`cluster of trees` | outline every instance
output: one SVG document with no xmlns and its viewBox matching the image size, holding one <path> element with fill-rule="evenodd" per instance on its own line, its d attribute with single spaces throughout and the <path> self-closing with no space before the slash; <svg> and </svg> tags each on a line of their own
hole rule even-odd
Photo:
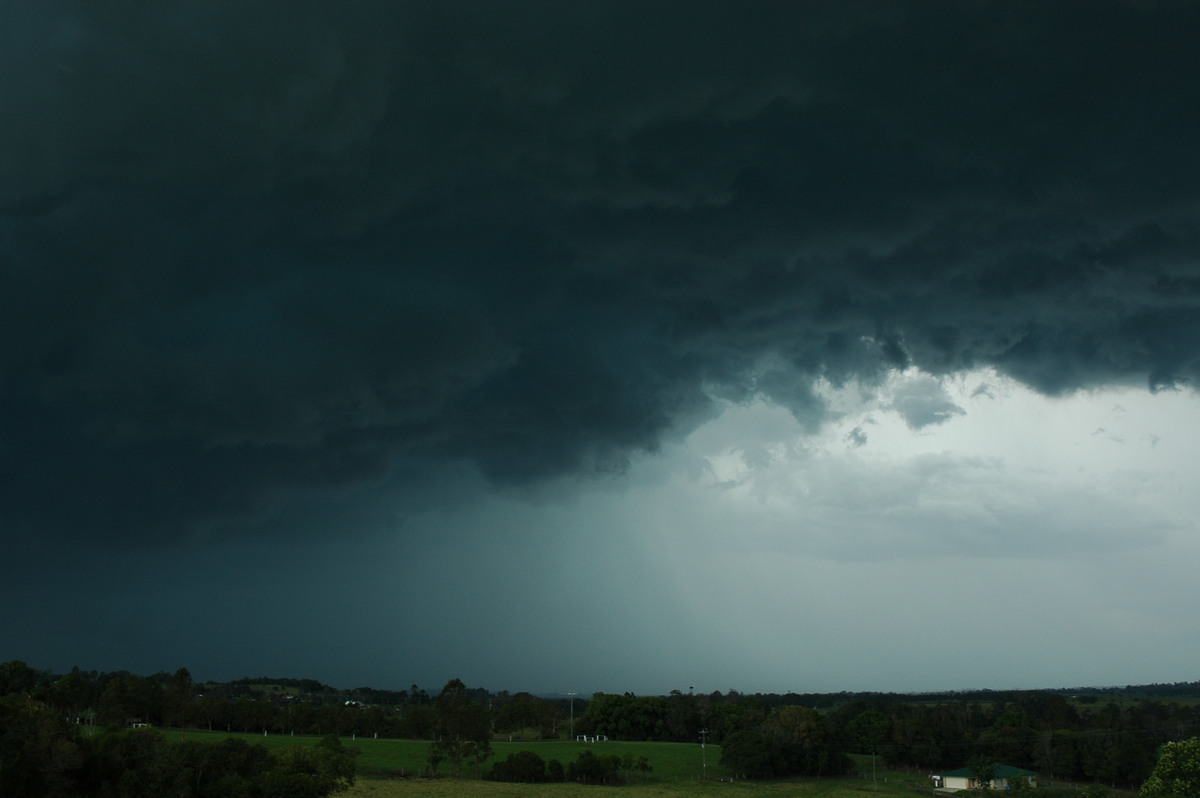
<svg viewBox="0 0 1200 798">
<path fill-rule="evenodd" d="M 773 777 L 793 775 L 836 775 L 844 773 L 853 765 L 846 753 L 845 740 L 834 733 L 818 710 L 796 704 L 775 706 L 764 697 L 745 697 L 733 691 L 728 698 L 719 694 L 700 696 L 674 691 L 668 696 L 640 697 L 630 694 L 595 694 L 577 725 L 582 734 L 603 734 L 613 739 L 691 742 L 703 740 L 721 744 L 721 763 L 739 775 L 749 777 Z"/>
<path fill-rule="evenodd" d="M 560 782 L 568 781 L 589 784 L 610 785 L 628 782 L 634 773 L 645 775 L 650 773 L 653 769 L 646 757 L 628 752 L 623 756 L 612 754 L 596 754 L 587 749 L 565 767 L 556 759 L 546 761 L 537 753 L 530 751 L 521 751 L 510 755 L 504 760 L 495 762 L 487 778 L 497 781 L 525 783 Z"/>
<path fill-rule="evenodd" d="M 881 748 L 892 760 L 920 765 L 986 758 L 1038 771 L 1044 780 L 1093 781 L 1133 787 L 1143 781 L 1154 766 L 1156 752 L 1163 743 L 1192 736 L 1200 730 L 1200 714 L 1195 706 L 1146 700 L 1120 704 L 1113 702 L 1079 707 L 1060 695 L 1033 693 L 989 705 L 899 706 L 888 715 L 893 720 Z"/>
<path fill-rule="evenodd" d="M 345 749 L 338 738 L 329 736 L 313 747 L 297 747 L 277 753 L 232 737 L 216 744 L 168 739 L 155 729 L 116 729 L 85 736 L 59 713 L 26 695 L 11 694 L 0 698 L 0 794 L 9 798 L 157 798 L 168 795 L 180 798 L 321 798 L 350 787 L 355 781 L 354 751 Z"/>
<path fill-rule="evenodd" d="M 99 673 L 73 669 L 62 676 L 37 670 L 19 661 L 0 663 L 0 694 L 28 694 L 74 721 L 105 727 L 121 727 L 137 721 L 159 726 L 243 732 L 429 739 L 434 736 L 439 714 L 436 700 L 414 684 L 410 690 L 390 691 L 363 687 L 341 691 L 311 679 L 257 677 L 220 684 L 196 683 L 187 669 L 144 676 L 123 672 Z M 567 700 L 547 701 L 527 693 L 492 693 L 478 688 L 464 688 L 467 696 L 490 707 L 490 725 L 496 733 L 529 732 L 546 739 L 558 736 L 568 714 Z"/>
<path fill-rule="evenodd" d="M 851 701 L 828 712 L 829 723 L 844 732 L 856 753 L 880 753 L 892 764 L 929 768 L 960 767 L 971 761 L 991 760 L 1037 771 L 1043 780 L 1095 781 L 1117 786 L 1137 786 L 1153 769 L 1157 750 L 1163 743 L 1195 735 L 1200 729 L 1200 714 L 1196 706 L 1145 700 L 1121 704 L 1114 702 L 1081 706 L 1056 693 L 1032 692 L 985 704 L 972 702 Z"/>
<path fill-rule="evenodd" d="M 446 684 L 434 702 L 436 718 L 428 759 L 431 774 L 436 775 L 444 763 L 455 776 L 461 776 L 465 765 L 473 766 L 475 777 L 482 777 L 481 767 L 492 754 L 491 742 L 495 718 L 508 716 L 522 719 L 530 711 L 535 720 L 541 712 L 531 696 L 511 703 L 504 715 L 492 712 L 480 701 L 475 700 L 462 680 L 454 679 Z M 546 762 L 536 752 L 520 751 L 493 765 L 486 777 L 498 781 L 529 783 L 570 781 L 588 784 L 617 784 L 626 780 L 626 775 L 635 771 L 645 774 L 653 769 L 644 756 L 597 755 L 588 749 L 565 767 L 556 758 Z"/>
<path fill-rule="evenodd" d="M 1002 762 L 1039 772 L 1044 780 L 1094 781 L 1119 786 L 1136 786 L 1148 777 L 1161 745 L 1200 734 L 1200 706 L 1193 701 L 1165 702 L 1156 699 L 1169 693 L 1165 688 L 1151 687 L 1086 692 L 1082 695 L 1047 691 L 987 692 L 917 696 L 890 694 L 787 695 L 683 694 L 677 691 L 663 698 L 628 695 L 594 695 L 577 726 L 581 732 L 605 734 L 618 739 L 697 741 L 704 732 L 709 740 L 722 745 L 722 763 L 745 775 L 833 774 L 848 766 L 844 754 L 875 754 L 892 765 L 934 770 L 962 767 L 973 761 Z M 1200 683 L 1173 686 L 1179 696 L 1194 696 Z"/>
<path fill-rule="evenodd" d="M 839 738 L 815 709 L 795 705 L 773 709 L 756 728 L 733 732 L 722 740 L 721 763 L 740 775 L 748 777 L 774 777 L 790 775 L 842 775 L 852 768 L 853 762 L 847 755 L 845 741 Z"/>
</svg>

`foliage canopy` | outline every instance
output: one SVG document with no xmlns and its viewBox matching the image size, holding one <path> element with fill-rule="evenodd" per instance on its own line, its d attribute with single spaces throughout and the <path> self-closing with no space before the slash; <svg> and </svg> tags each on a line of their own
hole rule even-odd
<svg viewBox="0 0 1200 798">
<path fill-rule="evenodd" d="M 1166 743 L 1161 748 L 1157 763 L 1150 775 L 1143 784 L 1140 793 L 1143 798 L 1182 798 L 1200 795 L 1200 738 L 1192 738 L 1187 740 Z"/>
</svg>

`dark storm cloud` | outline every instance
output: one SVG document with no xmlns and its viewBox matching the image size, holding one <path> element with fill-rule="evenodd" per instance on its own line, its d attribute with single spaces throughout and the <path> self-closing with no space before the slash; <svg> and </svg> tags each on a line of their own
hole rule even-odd
<svg viewBox="0 0 1200 798">
<path fill-rule="evenodd" d="M 876 381 L 887 369 L 917 366 L 936 375 L 989 364 L 1048 394 L 1130 380 L 1156 388 L 1194 381 L 1200 368 L 1200 231 L 1196 214 L 1200 175 L 1198 8 L 1184 3 L 689 4 L 686 14 L 665 3 L 128 3 L 14 2 L 0 10 L 0 239 L 3 243 L 3 492 L 11 530 L 113 537 L 186 538 L 212 520 L 260 514 L 294 491 L 363 483 L 427 463 L 472 462 L 498 483 L 616 468 L 713 412 L 713 398 L 769 397 L 815 427 L 825 414 L 813 382 Z M 955 411 L 921 404 L 917 427 Z"/>
</svg>

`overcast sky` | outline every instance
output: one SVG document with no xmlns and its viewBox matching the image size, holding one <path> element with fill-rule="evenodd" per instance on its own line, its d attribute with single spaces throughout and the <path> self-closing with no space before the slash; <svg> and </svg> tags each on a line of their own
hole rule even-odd
<svg viewBox="0 0 1200 798">
<path fill-rule="evenodd" d="M 452 677 L 492 689 L 568 692 L 925 690 L 1130 684 L 1200 679 L 1200 459 L 1200 5 L 1189 2 L 386 2 L 267 0 L 9 0 L 0 6 L 0 516 L 0 656 L 48 669 L 190 670 L 198 680 L 281 674 L 350 686 L 437 688 Z"/>
</svg>

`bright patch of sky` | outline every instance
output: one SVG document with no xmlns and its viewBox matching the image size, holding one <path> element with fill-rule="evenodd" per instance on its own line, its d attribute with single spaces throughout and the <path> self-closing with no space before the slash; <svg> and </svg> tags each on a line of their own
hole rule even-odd
<svg viewBox="0 0 1200 798">
<path fill-rule="evenodd" d="M 1182 645 L 1194 658 L 1199 631 L 1191 608 L 1200 597 L 1192 576 L 1200 549 L 1195 542 L 1196 495 L 1197 399 L 1193 393 L 1108 389 L 1049 399 L 988 371 L 944 380 L 909 371 L 896 374 L 878 390 L 822 390 L 841 417 L 815 436 L 805 434 L 785 410 L 763 404 L 734 407 L 690 437 L 680 455 L 695 459 L 689 475 L 675 480 L 678 504 L 662 515 L 658 529 L 680 555 L 666 561 L 691 563 L 688 573 L 676 573 L 677 586 L 734 630 L 738 650 L 753 650 L 749 640 L 776 639 L 782 654 L 813 663 L 824 688 L 934 689 L 968 686 L 955 676 L 954 661 L 991 686 L 1076 685 L 1120 678 L 1154 680 L 1168 675 Z M 1080 673 L 1061 646 L 1089 651 L 1108 667 Z M 1145 650 L 1171 651 L 1155 658 L 1162 671 L 1146 663 Z"/>
<path fill-rule="evenodd" d="M 489 673 L 519 673 L 530 666 L 524 652 L 560 646 L 541 682 L 569 689 L 654 693 L 689 687 L 751 691 L 932 690 L 978 687 L 1048 687 L 1174 681 L 1200 658 L 1199 587 L 1195 584 L 1197 499 L 1188 488 L 1200 474 L 1187 454 L 1200 445 L 1195 394 L 1114 388 L 1049 400 L 991 372 L 941 380 L 919 373 L 898 373 L 876 390 L 821 388 L 839 418 L 813 435 L 784 408 L 761 403 L 733 406 L 680 442 L 601 486 L 585 482 L 566 499 L 488 496 L 408 521 L 417 530 L 524 530 L 521 540 L 500 536 L 454 556 L 475 577 L 474 588 L 524 607 L 525 624 L 504 633 L 508 645 L 488 660 Z M 447 667 L 466 654 L 448 652 Z"/>
<path fill-rule="evenodd" d="M 988 371 L 941 381 L 917 372 L 898 373 L 877 390 L 823 388 L 822 393 L 839 418 L 815 435 L 805 434 L 786 410 L 764 404 L 730 407 L 718 420 L 693 433 L 684 449 L 705 473 L 692 488 L 742 518 L 743 541 L 770 539 L 796 545 L 810 556 L 855 560 L 941 555 L 1058 556 L 1160 544 L 1169 538 L 1189 539 L 1198 503 L 1187 488 L 1197 471 L 1188 454 L 1200 443 L 1200 431 L 1194 427 L 1198 401 L 1192 392 L 1151 393 L 1133 388 L 1083 392 L 1064 398 L 1046 398 Z"/>
</svg>

